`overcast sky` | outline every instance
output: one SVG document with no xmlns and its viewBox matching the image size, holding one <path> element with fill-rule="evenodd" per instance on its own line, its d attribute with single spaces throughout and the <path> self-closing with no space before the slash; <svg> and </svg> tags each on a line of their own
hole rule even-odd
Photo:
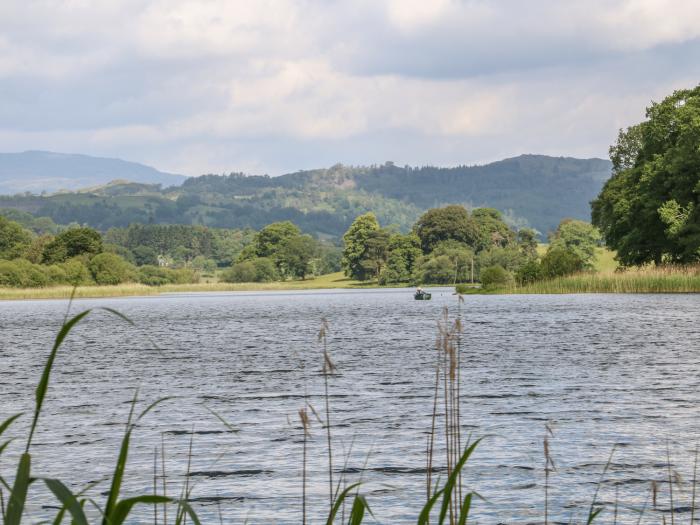
<svg viewBox="0 0 700 525">
<path fill-rule="evenodd" d="M 160 169 L 191 175 L 237 171 L 276 174 L 341 162 L 347 164 L 381 163 L 450 165 L 480 163 L 525 153 L 604 158 L 619 128 L 641 120 L 650 101 L 700 81 L 700 0 L 494 0 L 490 1 L 404 0 L 315 1 L 269 0 L 99 0 L 1 0 L 0 5 L 0 152 L 36 149 L 117 157 L 147 163 Z"/>
</svg>

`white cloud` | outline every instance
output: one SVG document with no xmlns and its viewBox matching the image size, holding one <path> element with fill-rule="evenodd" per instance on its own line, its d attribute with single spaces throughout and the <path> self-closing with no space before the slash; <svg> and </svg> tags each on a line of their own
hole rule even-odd
<svg viewBox="0 0 700 525">
<path fill-rule="evenodd" d="M 441 164 L 485 160 L 529 151 L 561 154 L 604 155 L 618 128 L 642 118 L 644 105 L 678 87 L 690 87 L 700 73 L 700 5 L 696 0 L 512 0 L 358 1 L 350 3 L 307 0 L 262 0 L 258 2 L 219 0 L 20 1 L 6 0 L 0 3 L 0 141 L 4 150 L 44 148 L 133 158 L 174 171 L 196 172 L 247 169 L 276 172 L 340 161 L 357 163 L 383 161 Z"/>
</svg>

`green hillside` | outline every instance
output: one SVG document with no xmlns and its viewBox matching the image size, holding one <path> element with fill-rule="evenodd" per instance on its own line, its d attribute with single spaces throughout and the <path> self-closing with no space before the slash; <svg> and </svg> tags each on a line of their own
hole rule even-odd
<svg viewBox="0 0 700 525">
<path fill-rule="evenodd" d="M 503 210 L 508 221 L 519 226 L 531 226 L 543 233 L 553 230 L 563 217 L 590 219 L 589 203 L 598 193 L 610 173 L 610 163 L 605 160 L 525 155 L 481 166 L 462 166 L 451 168 L 425 167 L 398 167 L 392 163 L 362 167 L 337 165 L 330 168 L 298 172 L 280 176 L 208 175 L 187 179 L 182 185 L 165 188 L 155 185 L 121 182 L 78 192 L 41 196 L 24 195 L 0 197 L 0 207 L 21 209 L 37 215 L 50 217 L 58 224 L 77 222 L 103 230 L 135 223 L 201 224 L 214 227 L 258 229 L 272 222 L 289 219 L 306 231 L 322 236 L 340 236 L 355 217 L 372 210 L 383 224 L 392 224 L 402 230 L 408 230 L 424 209 L 451 203 L 463 204 L 469 207 L 492 207 Z"/>
</svg>

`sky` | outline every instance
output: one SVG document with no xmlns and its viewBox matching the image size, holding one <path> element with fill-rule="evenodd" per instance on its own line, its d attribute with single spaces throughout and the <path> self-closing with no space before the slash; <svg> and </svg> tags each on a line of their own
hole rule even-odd
<svg viewBox="0 0 700 525">
<path fill-rule="evenodd" d="M 483 163 L 525 153 L 604 158 L 619 129 L 643 120 L 645 107 L 678 89 L 695 87 L 700 79 L 700 0 L 354 0 L 150 0 L 1 0 L 0 5 L 0 152 L 43 150 L 124 158 L 185 175 L 237 172 L 277 175 L 297 170 L 343 164 L 453 165 Z"/>
</svg>

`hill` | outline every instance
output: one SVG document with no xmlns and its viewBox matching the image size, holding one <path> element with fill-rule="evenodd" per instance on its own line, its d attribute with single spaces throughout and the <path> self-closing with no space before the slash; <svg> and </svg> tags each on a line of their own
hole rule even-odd
<svg viewBox="0 0 700 525">
<path fill-rule="evenodd" d="M 0 194 L 56 192 L 63 190 L 75 190 L 103 185 L 117 179 L 150 184 L 162 184 L 168 186 L 181 184 L 187 177 L 162 172 L 142 164 L 111 158 L 94 157 L 85 155 L 56 153 L 44 151 L 28 151 L 19 153 L 0 153 Z"/>
<path fill-rule="evenodd" d="M 341 235 L 356 216 L 367 211 L 375 211 L 381 223 L 407 230 L 425 209 L 450 203 L 464 204 L 470 207 L 494 207 L 500 209 L 511 223 L 518 226 L 531 226 L 543 233 L 553 230 L 562 218 L 569 217 L 590 220 L 589 202 L 596 197 L 610 173 L 611 163 L 605 160 L 525 155 L 481 166 L 461 166 L 452 168 L 395 166 L 392 162 L 373 166 L 350 166 L 336 165 L 330 168 L 296 172 L 277 177 L 249 176 L 239 173 L 227 175 L 205 175 L 188 179 L 179 187 L 161 188 L 155 184 L 113 183 L 85 191 L 45 196 L 0 197 L 0 207 L 11 207 L 50 217 L 58 223 L 76 222 L 89 224 L 103 230 L 113 226 L 125 226 L 132 222 L 200 224 L 216 227 L 239 228 L 246 227 L 259 228 L 277 220 L 292 220 L 307 232 L 336 237 Z"/>
</svg>

